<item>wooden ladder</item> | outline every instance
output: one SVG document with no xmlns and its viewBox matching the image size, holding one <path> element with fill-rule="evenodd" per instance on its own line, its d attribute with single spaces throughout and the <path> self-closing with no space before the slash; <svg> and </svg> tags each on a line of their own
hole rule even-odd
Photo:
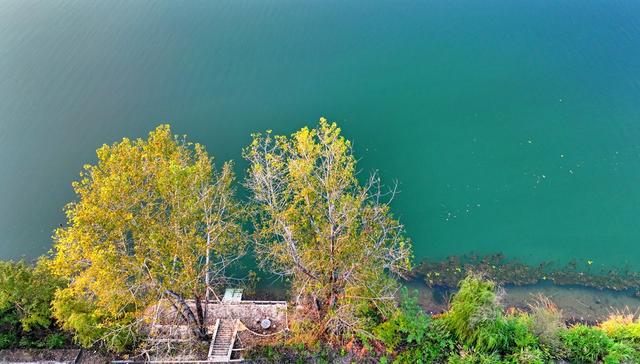
<svg viewBox="0 0 640 364">
<path fill-rule="evenodd" d="M 228 362 L 231 358 L 232 351 L 234 346 L 237 334 L 237 319 L 218 319 L 214 328 L 208 356 L 208 360 L 212 362 Z"/>
</svg>

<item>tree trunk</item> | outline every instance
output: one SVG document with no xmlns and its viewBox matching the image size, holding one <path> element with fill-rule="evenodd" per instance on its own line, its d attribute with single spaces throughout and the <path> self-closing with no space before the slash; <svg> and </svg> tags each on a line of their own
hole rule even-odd
<svg viewBox="0 0 640 364">
<path fill-rule="evenodd" d="M 211 288 L 210 285 L 210 246 L 211 240 L 210 233 L 211 232 L 207 231 L 206 253 L 205 270 L 205 295 L 206 303 L 208 304 L 210 300 L 210 292 Z M 207 229 L 209 229 L 209 226 L 207 226 Z"/>
<path fill-rule="evenodd" d="M 206 319 L 205 313 L 204 313 L 201 302 L 201 298 L 198 294 L 194 294 L 195 300 L 196 311 L 198 323 L 202 331 L 203 330 L 204 330 Z"/>
<path fill-rule="evenodd" d="M 170 290 L 168 290 L 165 292 L 175 300 L 174 306 L 178 309 L 176 303 L 180 304 L 181 310 L 181 314 L 185 320 L 192 328 L 193 333 L 198 339 L 203 340 L 207 339 L 206 329 L 205 331 L 204 328 L 198 321 L 196 317 L 191 309 L 186 302 L 183 297 L 174 292 Z"/>
</svg>

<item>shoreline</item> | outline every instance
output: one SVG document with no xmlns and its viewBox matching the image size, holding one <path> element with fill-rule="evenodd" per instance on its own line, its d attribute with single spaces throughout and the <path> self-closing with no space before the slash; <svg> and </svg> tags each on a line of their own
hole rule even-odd
<svg viewBox="0 0 640 364">
<path fill-rule="evenodd" d="M 477 272 L 503 286 L 527 286 L 545 283 L 551 283 L 557 286 L 574 286 L 625 293 L 631 296 L 640 297 L 640 272 L 625 267 L 593 266 L 591 261 L 581 262 L 574 260 L 562 265 L 552 261 L 543 262 L 537 265 L 530 265 L 517 259 L 509 258 L 500 253 L 481 256 L 473 254 L 467 255 L 453 255 L 441 260 L 422 259 L 413 270 L 413 279 L 421 280 L 429 287 L 456 287 L 469 271 Z"/>
<path fill-rule="evenodd" d="M 562 312 L 562 316 L 567 324 L 584 323 L 592 326 L 606 319 L 610 314 L 619 312 L 636 313 L 640 306 L 640 298 L 625 291 L 616 291 L 608 289 L 600 289 L 575 285 L 559 285 L 548 281 L 534 284 L 518 285 L 502 285 L 504 292 L 501 301 L 506 310 L 515 309 L 526 312 L 530 310 L 530 305 L 535 303 L 537 297 L 543 295 L 549 298 Z M 415 279 L 404 283 L 407 288 L 418 291 L 419 304 L 426 314 L 437 315 L 447 311 L 450 298 L 457 292 L 457 287 L 435 286 L 428 286 L 419 280 Z"/>
</svg>

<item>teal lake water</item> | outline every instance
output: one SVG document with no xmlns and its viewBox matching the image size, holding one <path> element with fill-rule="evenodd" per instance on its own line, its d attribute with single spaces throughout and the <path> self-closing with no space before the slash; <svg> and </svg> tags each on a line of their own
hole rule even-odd
<svg viewBox="0 0 640 364">
<path fill-rule="evenodd" d="M 240 159 L 240 149 L 250 141 L 250 132 L 268 129 L 287 134 L 324 116 L 340 123 L 347 136 L 354 141 L 363 175 L 376 167 L 387 181 L 398 180 L 402 192 L 394 207 L 415 242 L 416 257 L 443 257 L 450 254 L 501 252 L 533 263 L 545 260 L 593 260 L 595 265 L 629 265 L 640 268 L 640 2 L 604 0 L 532 1 L 291 1 L 87 2 L 7 0 L 0 2 L 0 258 L 35 257 L 49 249 L 51 231 L 65 220 L 61 208 L 74 197 L 70 186 L 84 163 L 94 161 L 95 148 L 122 138 L 143 136 L 159 123 L 170 122 L 176 132 L 204 144 L 219 160 Z"/>
</svg>

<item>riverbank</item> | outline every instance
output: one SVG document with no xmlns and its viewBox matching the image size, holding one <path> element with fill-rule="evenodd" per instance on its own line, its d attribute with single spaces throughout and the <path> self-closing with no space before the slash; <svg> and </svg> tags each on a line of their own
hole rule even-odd
<svg viewBox="0 0 640 364">
<path fill-rule="evenodd" d="M 572 261 L 565 264 L 558 264 L 552 261 L 543 262 L 537 265 L 530 265 L 516 259 L 510 259 L 500 253 L 482 256 L 471 255 L 451 256 L 441 260 L 424 260 L 417 265 L 413 272 L 415 277 L 406 285 L 420 293 L 420 305 L 429 313 L 439 313 L 447 310 L 450 297 L 456 292 L 458 283 L 471 271 L 478 272 L 505 288 L 502 303 L 506 308 L 512 307 L 525 311 L 541 294 L 549 298 L 561 309 L 563 317 L 568 323 L 582 322 L 596 323 L 605 319 L 612 313 L 621 312 L 636 313 L 640 307 L 640 273 L 626 267 L 611 267 L 603 266 L 595 267 L 591 261 L 582 262 Z"/>
<path fill-rule="evenodd" d="M 625 312 L 636 313 L 640 305 L 640 298 L 632 296 L 627 293 L 608 290 L 599 290 L 591 288 L 576 286 L 559 286 L 549 282 L 540 284 L 521 286 L 505 286 L 502 303 L 505 308 L 515 308 L 526 311 L 536 300 L 541 295 L 547 297 L 561 310 L 563 319 L 568 323 L 574 323 L 579 322 L 593 324 L 603 321 L 612 313 L 619 312 Z M 422 282 L 414 280 L 405 285 L 411 290 L 416 290 L 419 295 L 419 304 L 427 314 L 438 314 L 444 312 L 448 309 L 449 299 L 458 290 L 454 288 L 442 287 L 427 287 Z"/>
<path fill-rule="evenodd" d="M 611 313 L 622 312 L 635 313 L 640 310 L 640 297 L 637 292 L 640 282 L 638 273 L 628 269 L 589 268 L 586 262 L 582 267 L 575 262 L 564 265 L 557 265 L 556 270 L 551 262 L 544 263 L 538 266 L 532 266 L 513 260 L 509 260 L 499 254 L 482 257 L 470 258 L 453 257 L 437 262 L 423 262 L 417 265 L 412 279 L 403 283 L 410 291 L 418 290 L 420 307 L 428 314 L 437 314 L 447 310 L 450 298 L 457 290 L 457 285 L 465 276 L 468 270 L 483 272 L 486 276 L 502 286 L 505 293 L 502 302 L 505 308 L 513 307 L 526 311 L 540 294 L 552 300 L 560 309 L 567 323 L 583 322 L 593 324 L 606 319 Z M 249 296 L 257 300 L 287 300 L 288 289 L 282 281 L 272 281 L 266 276 L 264 280 Z M 430 284 L 428 274 L 431 278 L 434 284 Z"/>
<path fill-rule="evenodd" d="M 500 253 L 479 256 L 475 254 L 450 256 L 442 260 L 422 260 L 413 270 L 414 277 L 422 280 L 428 287 L 454 287 L 471 271 L 478 272 L 502 286 L 517 286 L 534 285 L 547 282 L 562 286 L 578 286 L 606 290 L 625 292 L 640 297 L 640 272 L 627 266 L 594 266 L 592 260 L 582 261 L 572 260 L 563 265 L 551 260 L 542 262 L 536 265 L 531 265 L 516 259 L 511 259 Z"/>
</svg>

